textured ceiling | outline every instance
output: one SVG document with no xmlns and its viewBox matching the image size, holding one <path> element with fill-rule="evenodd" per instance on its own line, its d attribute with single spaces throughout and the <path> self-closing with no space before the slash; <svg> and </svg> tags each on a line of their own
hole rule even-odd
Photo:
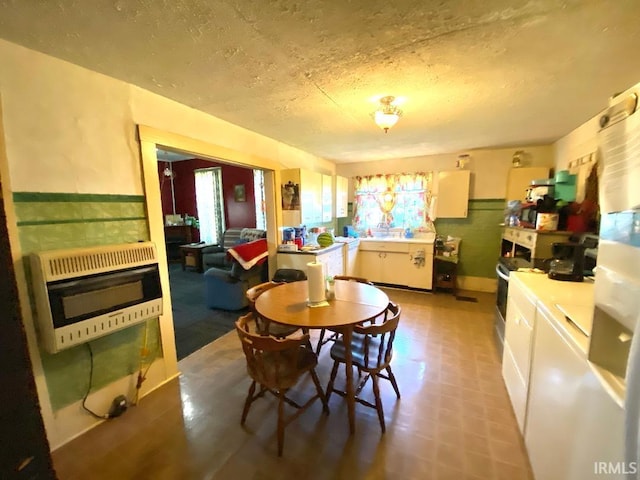
<svg viewBox="0 0 640 480">
<path fill-rule="evenodd" d="M 564 135 L 605 108 L 609 96 L 640 81 L 640 64 L 638 60 L 640 2 L 636 0 L 395 0 L 221 0 L 60 0 L 42 1 L 0 0 L 0 37 L 123 80 L 322 157 L 345 162 L 458 152 L 470 149 L 548 143 Z M 403 97 L 404 118 L 385 135 L 372 121 L 375 99 L 385 95 Z"/>
</svg>

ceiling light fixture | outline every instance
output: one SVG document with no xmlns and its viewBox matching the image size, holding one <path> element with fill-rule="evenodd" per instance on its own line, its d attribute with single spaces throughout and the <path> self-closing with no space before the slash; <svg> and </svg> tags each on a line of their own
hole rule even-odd
<svg viewBox="0 0 640 480">
<path fill-rule="evenodd" d="M 372 113 L 375 123 L 387 133 L 389 129 L 394 126 L 402 115 L 402 111 L 397 106 L 393 105 L 395 98 L 394 96 L 386 96 L 379 99 L 380 105 L 376 111 Z"/>
</svg>

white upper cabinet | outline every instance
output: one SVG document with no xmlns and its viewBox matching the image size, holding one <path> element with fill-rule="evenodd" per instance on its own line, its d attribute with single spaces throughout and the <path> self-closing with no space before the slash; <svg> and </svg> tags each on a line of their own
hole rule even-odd
<svg viewBox="0 0 640 480">
<path fill-rule="evenodd" d="M 520 168 L 513 168 L 509 171 L 508 178 L 506 196 L 506 200 L 519 200 L 524 203 L 526 194 L 525 191 L 530 185 L 532 180 L 544 179 L 549 177 L 549 167 L 522 167 Z"/>
<path fill-rule="evenodd" d="M 323 222 L 322 217 L 323 212 L 322 207 L 322 174 L 302 169 L 287 169 L 281 171 L 281 175 L 282 185 L 281 185 L 283 221 L 283 225 L 288 226 L 296 226 L 302 224 L 314 224 Z"/>
<path fill-rule="evenodd" d="M 456 170 L 454 171 L 442 171 L 438 173 L 436 212 L 437 218 L 466 218 L 468 214 L 468 207 L 470 180 L 470 170 Z"/>
<path fill-rule="evenodd" d="M 330 222 L 333 217 L 332 213 L 333 207 L 333 177 L 329 175 L 322 175 L 322 222 Z"/>
<path fill-rule="evenodd" d="M 347 217 L 348 213 L 348 178 L 340 176 L 336 176 L 336 214 L 336 218 L 342 218 Z"/>
</svg>

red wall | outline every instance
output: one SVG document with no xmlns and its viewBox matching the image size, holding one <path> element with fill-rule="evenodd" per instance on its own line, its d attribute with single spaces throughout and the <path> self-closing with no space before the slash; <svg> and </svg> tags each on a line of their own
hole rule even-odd
<svg viewBox="0 0 640 480">
<path fill-rule="evenodd" d="M 239 227 L 255 227 L 256 223 L 253 173 L 251 169 L 221 164 L 205 160 L 193 158 L 195 159 L 173 162 L 175 202 L 176 208 L 176 214 L 187 214 L 198 218 L 195 195 L 195 181 L 193 171 L 199 168 L 209 168 L 217 166 L 222 168 L 223 191 L 226 228 Z M 158 161 L 158 170 L 160 182 L 163 214 L 173 214 L 170 178 L 163 176 L 164 169 L 169 166 L 168 162 Z M 245 184 L 246 202 L 236 202 L 234 196 L 234 185 Z"/>
</svg>

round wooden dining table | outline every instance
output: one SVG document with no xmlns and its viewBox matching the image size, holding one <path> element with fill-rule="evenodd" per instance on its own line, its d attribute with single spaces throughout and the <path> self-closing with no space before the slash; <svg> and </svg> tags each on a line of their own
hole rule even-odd
<svg viewBox="0 0 640 480">
<path fill-rule="evenodd" d="M 389 299 L 386 293 L 374 286 L 353 281 L 335 280 L 335 297 L 322 306 L 309 306 L 308 301 L 308 281 L 285 283 L 262 293 L 255 302 L 255 308 L 258 314 L 270 321 L 306 329 L 314 329 L 329 328 L 342 333 L 344 344 L 350 347 L 354 325 L 373 318 L 383 313 L 389 304 Z M 350 432 L 355 433 L 355 401 L 351 349 L 346 347 L 345 353 L 346 389 Z"/>
</svg>

